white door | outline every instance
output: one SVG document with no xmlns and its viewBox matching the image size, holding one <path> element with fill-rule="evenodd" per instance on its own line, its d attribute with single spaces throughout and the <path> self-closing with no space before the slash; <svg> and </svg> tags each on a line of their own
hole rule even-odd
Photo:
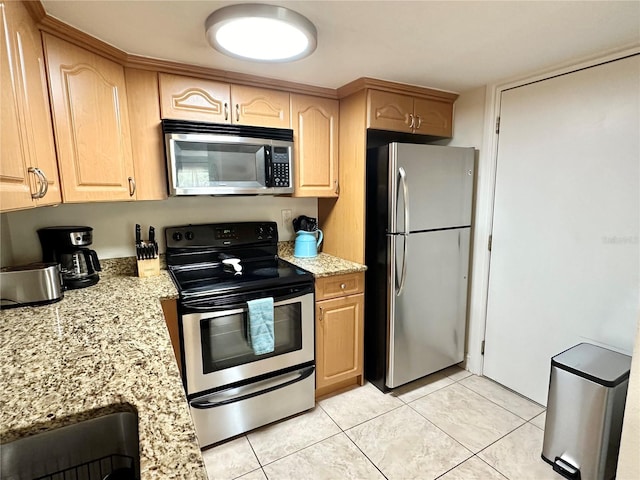
<svg viewBox="0 0 640 480">
<path fill-rule="evenodd" d="M 546 404 L 551 357 L 582 341 L 594 343 L 630 354 L 633 348 L 639 301 L 640 135 L 640 55 L 623 59 L 505 91 L 501 95 L 500 122 L 485 344 L 483 374 L 541 404 Z"/>
</svg>

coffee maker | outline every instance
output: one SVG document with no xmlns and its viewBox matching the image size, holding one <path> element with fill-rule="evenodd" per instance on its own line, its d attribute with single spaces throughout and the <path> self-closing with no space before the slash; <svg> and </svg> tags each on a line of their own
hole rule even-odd
<svg viewBox="0 0 640 480">
<path fill-rule="evenodd" d="M 86 247 L 92 244 L 92 228 L 87 226 L 56 226 L 39 229 L 38 234 L 42 248 L 44 262 L 54 262 L 60 264 L 60 268 L 64 286 L 68 289 L 84 288 L 96 284 L 99 280 L 98 271 L 102 270 L 96 252 Z"/>
</svg>

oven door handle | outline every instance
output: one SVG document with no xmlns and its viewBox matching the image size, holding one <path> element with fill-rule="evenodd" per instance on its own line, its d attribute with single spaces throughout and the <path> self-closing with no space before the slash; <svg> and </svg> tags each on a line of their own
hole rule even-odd
<svg viewBox="0 0 640 480">
<path fill-rule="evenodd" d="M 190 406 L 199 409 L 208 409 L 222 406 L 244 400 L 271 392 L 288 386 L 308 378 L 315 370 L 315 366 L 311 365 L 302 369 L 291 372 L 251 384 L 226 390 L 208 395 L 206 397 L 190 401 Z"/>
<path fill-rule="evenodd" d="M 194 311 L 207 312 L 238 310 L 247 310 L 247 304 L 246 300 L 241 301 L 234 303 L 230 303 L 218 305 L 212 305 L 210 299 L 183 299 L 181 302 L 182 306 Z M 295 298 L 303 296 L 313 291 L 313 287 L 307 287 L 307 288 L 296 290 L 287 294 L 274 296 L 274 304 Z M 264 297 L 271 296 L 269 291 L 264 291 Z"/>
</svg>

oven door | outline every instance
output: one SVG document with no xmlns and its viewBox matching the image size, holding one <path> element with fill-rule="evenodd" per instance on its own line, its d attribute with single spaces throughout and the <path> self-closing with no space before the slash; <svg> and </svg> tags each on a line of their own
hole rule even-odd
<svg viewBox="0 0 640 480">
<path fill-rule="evenodd" d="M 216 390 L 235 383 L 305 363 L 314 361 L 314 294 L 312 285 L 297 288 L 289 286 L 248 293 L 224 296 L 217 301 L 182 302 L 181 324 L 183 336 L 184 368 L 187 395 Z M 247 301 L 267 297 L 274 297 L 274 352 L 258 355 L 254 353 L 250 343 Z"/>
</svg>

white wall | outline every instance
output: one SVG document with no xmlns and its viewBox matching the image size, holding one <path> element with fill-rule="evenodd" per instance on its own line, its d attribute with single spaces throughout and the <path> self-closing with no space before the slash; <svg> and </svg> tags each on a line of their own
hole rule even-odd
<svg viewBox="0 0 640 480">
<path fill-rule="evenodd" d="M 282 209 L 292 209 L 292 218 L 303 214 L 317 218 L 317 202 L 315 198 L 304 199 L 264 196 L 245 197 L 177 197 L 162 201 L 117 202 L 113 203 L 64 204 L 57 207 L 44 207 L 2 214 L 0 228 L 2 266 L 23 264 L 41 260 L 41 249 L 36 230 L 45 226 L 68 225 L 85 225 L 93 228 L 94 241 L 93 246 L 100 258 L 114 258 L 134 256 L 134 227 L 136 223 L 141 224 L 144 238 L 150 224 L 156 228 L 161 253 L 165 250 L 164 227 L 196 223 L 209 223 L 231 221 L 277 221 L 280 240 L 293 240 L 294 234 L 291 225 L 282 225 Z"/>
</svg>

